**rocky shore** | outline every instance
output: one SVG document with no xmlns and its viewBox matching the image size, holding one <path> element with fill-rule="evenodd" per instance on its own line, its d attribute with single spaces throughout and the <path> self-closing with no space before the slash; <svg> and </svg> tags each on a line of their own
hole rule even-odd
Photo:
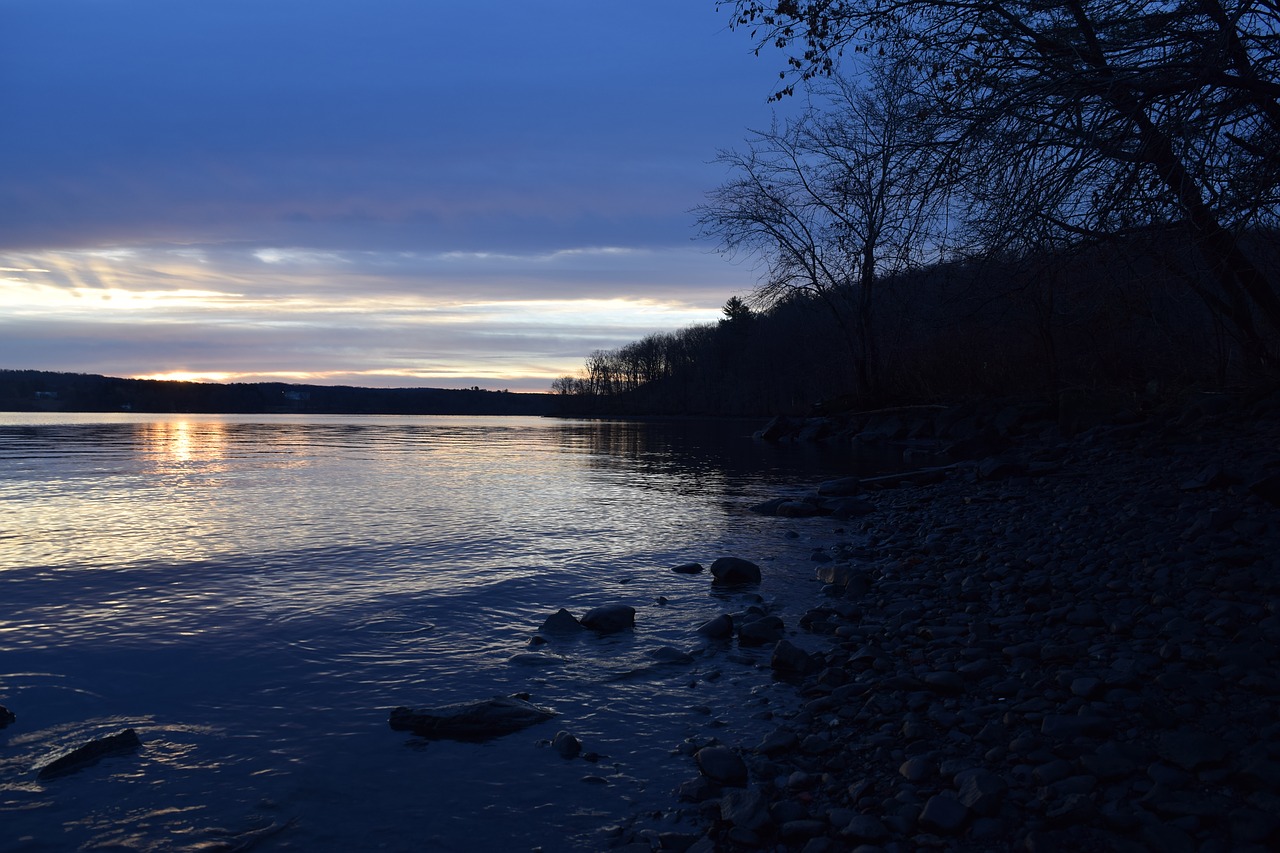
<svg viewBox="0 0 1280 853">
<path fill-rule="evenodd" d="M 1062 850 L 1261 851 L 1280 848 L 1280 395 L 1204 396 L 1193 404 L 1067 432 L 1056 425 L 1022 432 L 969 429 L 999 454 L 934 468 L 931 474 L 832 484 L 824 493 L 763 508 L 779 515 L 832 514 L 831 539 L 813 555 L 822 590 L 809 613 L 783 629 L 766 678 L 791 680 L 800 698 L 799 711 L 777 711 L 763 740 L 739 743 L 729 729 L 676 747 L 689 757 L 689 778 L 675 790 L 670 810 L 615 832 L 614 847 L 627 850 L 736 851 Z M 832 433 L 830 426 L 800 425 L 812 438 Z M 883 417 L 874 427 L 883 435 L 911 430 L 904 420 L 886 434 Z"/>
</svg>

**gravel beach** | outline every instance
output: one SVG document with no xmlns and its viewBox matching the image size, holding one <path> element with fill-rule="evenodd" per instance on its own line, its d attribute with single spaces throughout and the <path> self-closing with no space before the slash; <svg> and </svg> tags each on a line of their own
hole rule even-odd
<svg viewBox="0 0 1280 853">
<path fill-rule="evenodd" d="M 933 477 L 883 480 L 860 489 L 861 510 L 831 524 L 830 541 L 814 556 L 822 591 L 781 642 L 760 677 L 793 681 L 800 710 L 777 713 L 765 738 L 738 743 L 729 729 L 685 748 L 690 778 L 676 789 L 669 812 L 615 834 L 616 849 L 833 851 L 986 850 L 1264 851 L 1280 843 L 1280 395 L 1203 395 L 1189 405 L 1120 419 L 1065 437 L 1055 429 L 1027 433 L 997 456 L 961 463 Z"/>
</svg>

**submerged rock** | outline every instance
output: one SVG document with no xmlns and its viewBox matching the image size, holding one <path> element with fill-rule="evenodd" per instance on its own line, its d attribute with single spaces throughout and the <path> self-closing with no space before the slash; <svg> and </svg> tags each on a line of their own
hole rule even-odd
<svg viewBox="0 0 1280 853">
<path fill-rule="evenodd" d="M 90 766 L 105 757 L 126 754 L 139 748 L 142 744 L 134 729 L 128 728 L 117 733 L 93 740 L 45 764 L 38 769 L 37 778 L 48 779 L 72 773 Z"/>
<path fill-rule="evenodd" d="M 555 735 L 551 742 L 551 747 L 565 759 L 571 759 L 578 756 L 582 750 L 582 746 L 581 742 L 577 737 L 566 731 L 562 730 Z"/>
<path fill-rule="evenodd" d="M 426 738 L 477 741 L 487 740 L 515 732 L 552 718 L 556 712 L 536 706 L 521 698 L 501 696 L 474 702 L 453 704 L 425 709 L 395 708 L 390 712 L 389 725 L 394 731 L 409 731 Z"/>
<path fill-rule="evenodd" d="M 703 567 L 700 563 L 694 562 L 679 565 L 672 568 L 672 571 L 676 573 L 687 574 L 698 574 L 703 571 Z"/>
<path fill-rule="evenodd" d="M 714 578 L 713 583 L 720 585 L 731 585 L 755 583 L 759 583 L 761 579 L 761 571 L 759 566 L 752 562 L 741 558 L 731 557 L 722 557 L 713 562 L 710 570 Z"/>
<path fill-rule="evenodd" d="M 607 605 L 594 608 L 586 613 L 579 622 L 585 627 L 600 633 L 613 633 L 633 627 L 635 623 L 635 608 L 624 605 Z"/>
</svg>

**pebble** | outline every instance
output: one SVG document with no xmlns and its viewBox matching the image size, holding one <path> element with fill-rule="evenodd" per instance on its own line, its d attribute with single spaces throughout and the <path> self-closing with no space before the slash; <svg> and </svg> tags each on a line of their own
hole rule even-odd
<svg viewBox="0 0 1280 853">
<path fill-rule="evenodd" d="M 690 815 L 702 828 L 689 850 L 903 851 L 917 849 L 1062 851 L 1084 849 L 1221 851 L 1280 849 L 1280 726 L 1273 711 L 1280 694 L 1280 394 L 1236 401 L 1209 414 L 1151 414 L 1146 421 L 1095 427 L 1068 440 L 1052 431 L 1024 437 L 996 461 L 933 474 L 828 486 L 828 491 L 858 492 L 876 511 L 846 523 L 855 537 L 814 544 L 823 555 L 812 606 L 797 624 L 813 641 L 776 642 L 769 669 L 800 697 L 799 710 L 774 716 L 774 730 L 752 745 L 704 747 L 695 754 L 702 776 L 681 786 L 681 796 L 716 808 Z"/>
</svg>

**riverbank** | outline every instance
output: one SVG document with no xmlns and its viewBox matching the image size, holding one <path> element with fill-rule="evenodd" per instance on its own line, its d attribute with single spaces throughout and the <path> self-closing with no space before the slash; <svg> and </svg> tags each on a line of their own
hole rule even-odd
<svg viewBox="0 0 1280 853">
<path fill-rule="evenodd" d="M 616 847 L 638 850 L 884 850 L 1266 850 L 1280 842 L 1280 574 L 1280 395 L 1258 399 L 1220 398 L 1118 425 L 1102 424 L 1068 438 L 1030 437 L 999 456 L 958 466 L 926 483 L 888 480 L 861 494 L 867 514 L 831 524 L 830 541 L 814 556 L 826 593 L 788 632 L 796 643 L 815 650 L 796 673 L 762 671 L 762 677 L 794 677 L 801 710 L 778 713 L 764 739 L 740 743 L 729 730 L 687 745 L 690 776 L 670 809 L 616 833 Z M 706 758 L 741 759 L 745 780 L 697 753 L 709 747 Z"/>
</svg>

